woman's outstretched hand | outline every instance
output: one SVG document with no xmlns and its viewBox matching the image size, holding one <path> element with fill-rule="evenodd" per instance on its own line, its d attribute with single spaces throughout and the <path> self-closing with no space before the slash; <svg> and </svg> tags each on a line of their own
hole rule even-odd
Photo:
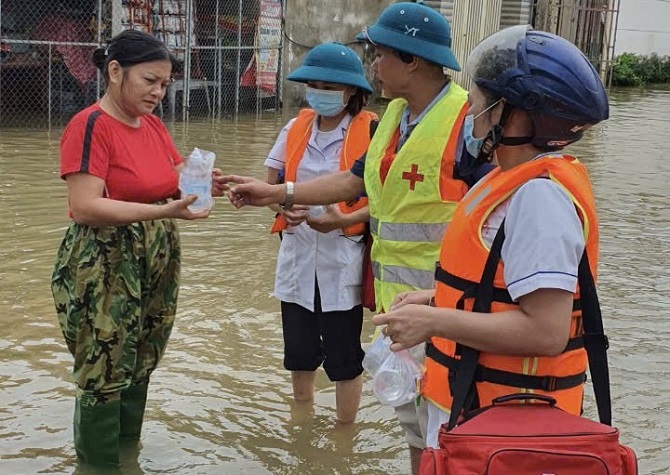
<svg viewBox="0 0 670 475">
<path fill-rule="evenodd" d="M 431 300 L 435 294 L 434 288 L 429 290 L 409 291 L 400 293 L 396 295 L 389 309 L 391 311 L 395 310 L 405 305 L 409 304 L 430 305 Z"/>
<path fill-rule="evenodd" d="M 166 210 L 166 217 L 189 220 L 193 220 L 207 218 L 209 215 L 211 210 L 207 210 L 195 212 L 189 210 L 188 207 L 197 200 L 197 195 L 189 195 L 183 198 L 171 201 L 166 204 L 162 205 Z"/>
<path fill-rule="evenodd" d="M 232 183 L 236 184 L 230 187 L 228 194 L 229 200 L 236 208 L 240 208 L 246 205 L 259 206 L 264 206 L 281 203 L 284 200 L 286 193 L 284 185 L 271 185 L 263 181 L 250 177 L 234 175 L 225 175 L 218 178 L 225 183 Z"/>
</svg>

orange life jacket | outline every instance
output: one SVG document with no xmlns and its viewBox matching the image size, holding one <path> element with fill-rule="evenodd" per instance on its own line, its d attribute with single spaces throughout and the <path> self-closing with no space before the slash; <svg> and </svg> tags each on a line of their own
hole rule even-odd
<svg viewBox="0 0 670 475">
<path fill-rule="evenodd" d="M 317 113 L 311 109 L 302 109 L 287 134 L 286 146 L 285 181 L 295 181 L 299 164 L 303 157 L 312 132 L 312 128 L 317 117 Z M 344 141 L 340 158 L 340 171 L 349 170 L 355 161 L 361 157 L 367 150 L 370 142 L 370 123 L 374 120 L 378 120 L 378 116 L 372 112 L 363 110 L 352 118 L 344 137 Z M 368 202 L 367 198 L 360 198 L 350 206 L 343 202 L 338 204 L 341 212 L 347 214 L 367 206 Z M 359 223 L 343 229 L 344 235 L 362 235 L 365 231 L 365 223 Z M 285 229 L 288 225 L 283 216 L 279 215 L 272 226 L 271 233 L 279 232 Z"/>
<path fill-rule="evenodd" d="M 598 254 L 598 226 L 594 200 L 586 169 L 576 158 L 560 155 L 530 161 L 503 172 L 498 168 L 485 177 L 460 203 L 442 242 L 439 265 L 436 275 L 437 286 L 435 298 L 435 306 L 472 311 L 473 295 L 482 280 L 483 271 L 490 251 L 482 237 L 482 228 L 490 213 L 521 186 L 533 178 L 548 177 L 560 185 L 573 201 L 583 226 L 587 253 L 590 259 L 591 270 L 595 280 Z M 573 414 L 581 414 L 584 381 L 586 377 L 587 357 L 581 336 L 583 331 L 579 301 L 579 289 L 575 292 L 569 343 L 563 353 L 554 357 L 531 357 L 499 355 L 483 352 L 479 356 L 476 380 L 477 394 L 480 406 L 490 405 L 494 398 L 508 394 L 522 392 L 548 395 L 556 399 L 559 407 Z M 452 403 L 450 388 L 460 357 L 460 345 L 444 338 L 432 338 L 427 344 L 426 372 L 424 377 L 422 395 L 448 412 Z M 518 309 L 518 303 L 512 302 L 503 278 L 504 263 L 498 261 L 493 280 L 493 296 L 490 313 Z"/>
</svg>

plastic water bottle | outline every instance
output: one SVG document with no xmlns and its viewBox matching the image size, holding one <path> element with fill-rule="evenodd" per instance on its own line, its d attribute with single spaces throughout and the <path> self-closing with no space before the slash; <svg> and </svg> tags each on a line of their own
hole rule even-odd
<svg viewBox="0 0 670 475">
<path fill-rule="evenodd" d="M 215 158 L 215 153 L 195 148 L 186 160 L 184 165 L 179 175 L 179 187 L 182 198 L 191 195 L 196 195 L 198 199 L 187 208 L 193 212 L 205 211 L 211 209 L 213 203 L 211 195 L 212 185 L 212 171 Z"/>
<path fill-rule="evenodd" d="M 421 376 L 422 370 L 416 362 L 409 351 L 405 350 L 393 353 L 390 349 L 391 342 L 389 338 L 380 335 L 366 348 L 366 352 L 363 362 L 363 367 L 373 376 L 373 391 L 382 404 L 393 407 L 399 406 L 412 401 L 417 396 L 417 381 Z"/>
<path fill-rule="evenodd" d="M 188 207 L 189 211 L 196 212 L 203 211 L 211 209 L 212 205 L 211 190 L 211 175 L 190 173 L 185 167 L 180 174 L 179 179 L 179 187 L 183 197 L 190 195 L 197 195 L 197 200 Z"/>
<path fill-rule="evenodd" d="M 414 398 L 414 393 L 408 391 L 406 379 L 399 368 L 381 368 L 376 374 L 374 378 L 374 391 L 381 403 L 390 406 L 398 406 L 410 401 Z"/>
<path fill-rule="evenodd" d="M 392 355 L 390 348 L 391 343 L 390 339 L 380 334 L 365 348 L 365 355 L 362 364 L 363 367 L 373 378 L 377 372 L 382 366 L 387 358 Z"/>
</svg>

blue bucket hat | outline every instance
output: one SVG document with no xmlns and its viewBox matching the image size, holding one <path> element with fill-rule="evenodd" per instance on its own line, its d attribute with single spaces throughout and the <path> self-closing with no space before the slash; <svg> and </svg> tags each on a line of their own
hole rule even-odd
<svg viewBox="0 0 670 475">
<path fill-rule="evenodd" d="M 449 23 L 440 13 L 425 5 L 418 3 L 401 2 L 387 7 L 372 26 L 367 27 L 355 38 L 368 41 L 374 45 L 378 45 L 402 52 L 411 54 L 455 71 L 460 71 L 461 68 L 451 49 L 451 29 Z"/>
<path fill-rule="evenodd" d="M 296 82 L 305 83 L 309 81 L 320 81 L 354 86 L 362 89 L 371 94 L 373 89 L 365 77 L 362 62 L 357 54 L 352 50 L 339 43 L 326 43 L 317 46 L 310 50 L 305 57 L 302 65 L 289 74 L 287 79 Z"/>
</svg>

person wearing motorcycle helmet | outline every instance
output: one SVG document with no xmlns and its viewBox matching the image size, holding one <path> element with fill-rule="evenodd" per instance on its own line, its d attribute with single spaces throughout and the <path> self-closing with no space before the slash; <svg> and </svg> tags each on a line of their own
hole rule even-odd
<svg viewBox="0 0 670 475">
<path fill-rule="evenodd" d="M 390 312 L 372 319 L 393 341 L 392 349 L 399 350 L 426 341 L 426 369 L 421 393 L 429 400 L 427 446 L 438 447 L 437 435 L 441 425 L 450 420 L 453 387 L 458 387 L 458 365 L 465 346 L 478 351 L 476 386 L 468 386 L 470 407 L 490 405 L 495 397 L 516 393 L 536 393 L 554 397 L 559 407 L 576 415 L 581 413 L 587 357 L 581 341 L 582 331 L 577 277 L 580 260 L 586 254 L 591 272 L 595 277 L 598 257 L 598 223 L 591 185 L 584 165 L 560 150 L 581 138 L 584 131 L 610 116 L 606 91 L 596 71 L 579 49 L 565 39 L 523 25 L 500 31 L 481 42 L 472 52 L 465 67 L 473 82 L 469 96 L 470 107 L 464 126 L 467 146 L 479 161 L 497 161 L 499 167 L 476 184 L 459 204 L 442 243 L 435 290 L 420 292 L 396 303 Z M 433 296 L 435 306 L 415 305 Z"/>
<path fill-rule="evenodd" d="M 491 36 L 482 42 L 472 51 L 466 67 L 467 73 L 473 80 L 475 84 L 470 92 L 470 109 L 465 126 L 465 138 L 469 152 L 480 160 L 490 160 L 495 149 L 502 145 L 514 147 L 529 144 L 542 151 L 556 151 L 580 139 L 587 128 L 608 118 L 609 109 L 607 97 L 599 77 L 585 57 L 578 57 L 580 70 L 569 70 L 570 56 L 556 58 L 544 57 L 545 49 L 554 48 L 557 54 L 568 53 L 572 45 L 551 34 L 528 29 L 528 26 L 520 25 Z M 513 136 L 502 133 L 511 113 L 515 108 L 525 111 L 532 127 L 525 136 Z M 514 44 L 517 35 L 531 31 L 524 41 L 524 50 Z M 491 120 L 496 110 L 500 116 L 495 124 Z M 581 73 L 585 78 L 576 77 Z"/>
</svg>

